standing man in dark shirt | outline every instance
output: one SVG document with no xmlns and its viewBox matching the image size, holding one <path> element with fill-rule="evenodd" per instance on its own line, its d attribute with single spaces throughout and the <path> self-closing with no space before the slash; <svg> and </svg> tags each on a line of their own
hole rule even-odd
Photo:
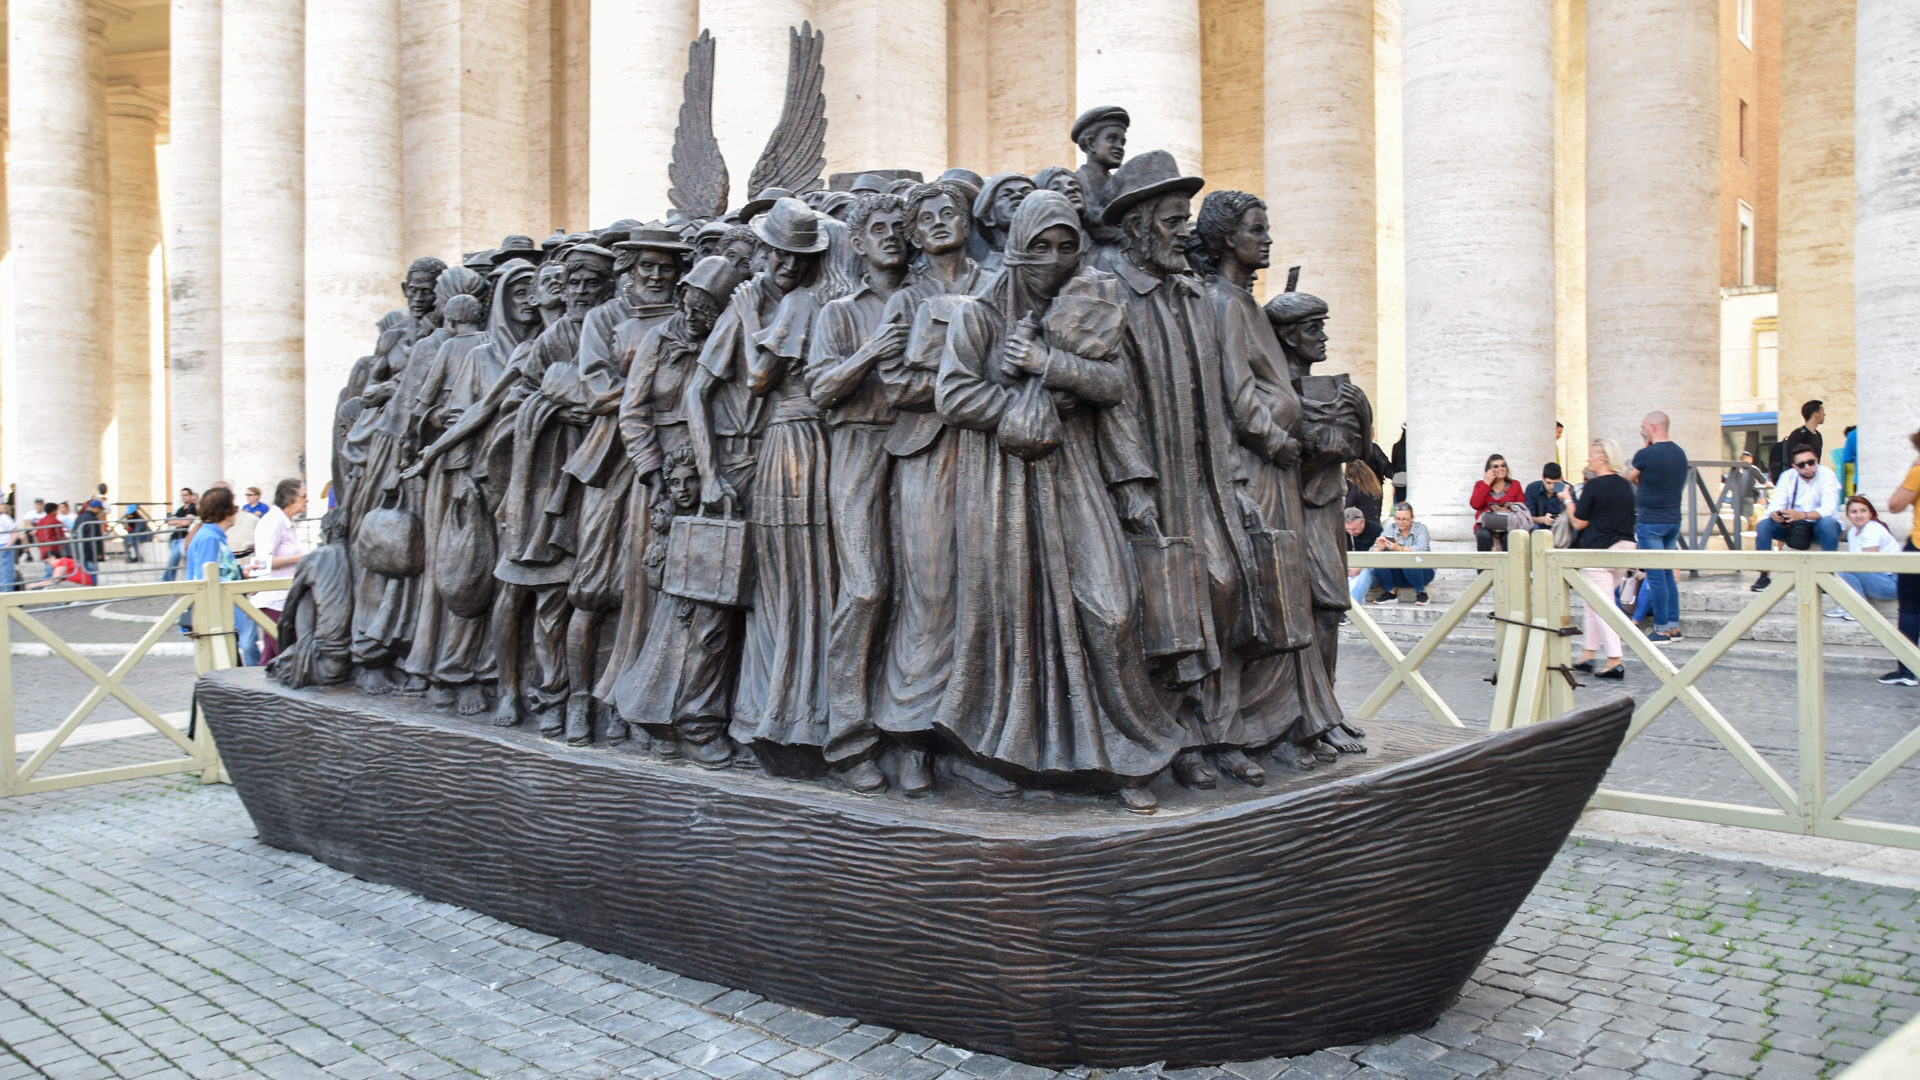
<svg viewBox="0 0 1920 1080">
<path fill-rule="evenodd" d="M 1654 411 L 1643 419 L 1640 430 L 1645 446 L 1635 454 L 1624 476 L 1637 485 L 1635 533 L 1636 547 L 1645 550 L 1677 549 L 1681 525 L 1681 500 L 1689 473 L 1689 462 L 1686 452 L 1669 438 L 1669 418 L 1664 412 Z M 1654 628 L 1649 641 L 1680 641 L 1677 584 L 1671 569 L 1658 568 L 1647 571 L 1647 586 L 1650 590 Z"/>
<path fill-rule="evenodd" d="M 180 491 L 181 502 L 168 517 L 166 523 L 173 530 L 168 534 L 169 550 L 168 562 L 163 572 L 162 581 L 174 581 L 184 559 L 187 528 L 197 517 L 197 497 L 193 489 L 183 487 Z"/>
<path fill-rule="evenodd" d="M 1824 460 L 1823 448 L 1824 438 L 1818 430 L 1826 418 L 1823 401 L 1817 399 L 1804 402 L 1801 409 L 1803 424 L 1789 433 L 1782 443 L 1781 462 L 1789 468 L 1796 452 L 1803 447 L 1812 449 L 1818 462 Z M 1777 474 L 1772 478 L 1777 482 L 1781 477 Z"/>
</svg>

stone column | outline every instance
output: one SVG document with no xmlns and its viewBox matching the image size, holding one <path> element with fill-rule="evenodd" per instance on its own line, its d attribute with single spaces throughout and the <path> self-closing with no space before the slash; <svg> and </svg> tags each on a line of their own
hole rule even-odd
<svg viewBox="0 0 1920 1080">
<path fill-rule="evenodd" d="M 882 168 L 914 168 L 931 180 L 946 168 L 948 141 L 948 21 L 946 0 L 816 0 L 817 25 L 825 34 L 826 95 L 830 120 L 826 133 L 827 173 Z"/>
<path fill-rule="evenodd" d="M 456 265 L 465 253 L 497 246 L 507 234 L 528 232 L 532 207 L 528 134 L 529 0 L 404 0 L 401 11 L 405 218 L 403 249 L 409 258 L 432 254 Z"/>
<path fill-rule="evenodd" d="M 221 0 L 172 0 L 170 16 L 167 257 L 168 295 L 168 381 L 171 478 L 167 497 L 183 485 L 199 490 L 224 475 L 222 395 L 220 277 L 221 200 Z"/>
<path fill-rule="evenodd" d="M 1914 349 L 1913 328 L 1920 323 L 1920 172 L 1913 167 L 1920 158 L 1920 127 L 1914 123 L 1915 102 L 1920 102 L 1920 29 L 1910 5 L 1899 0 L 1859 0 L 1857 9 L 1854 133 L 1855 191 L 1854 271 L 1855 293 L 1856 387 L 1885 406 L 1863 411 L 1859 421 L 1860 489 L 1882 505 L 1916 457 L 1908 438 L 1920 425 L 1920 409 L 1913 391 L 1920 383 L 1920 353 Z"/>
<path fill-rule="evenodd" d="M 111 491 L 119 491 L 122 432 L 116 411 L 121 395 L 116 383 L 119 369 L 115 356 L 114 316 L 117 308 L 109 152 L 108 96 L 105 66 L 106 31 L 109 23 L 123 21 L 129 17 L 127 10 L 105 3 L 87 3 L 87 37 L 89 81 L 88 148 L 93 219 L 97 224 L 96 244 L 89 263 L 101 305 L 94 315 L 102 348 L 91 358 L 101 398 L 97 405 L 105 420 L 98 481 L 109 483 Z"/>
<path fill-rule="evenodd" d="M 710 31 L 717 40 L 712 114 L 715 133 L 728 168 L 731 182 L 729 206 L 738 206 L 754 196 L 748 189 L 752 170 L 778 121 L 785 92 L 789 53 L 789 29 L 814 19 L 814 0 L 700 0 L 698 10 L 699 26 Z M 831 133 L 835 102 L 828 98 L 829 129 Z M 684 71 L 684 40 L 680 64 Z"/>
<path fill-rule="evenodd" d="M 266 490 L 283 478 L 300 474 L 306 431 L 304 361 L 304 0 L 226 0 L 223 7 L 222 90 L 221 323 L 224 474 L 239 489 L 255 484 Z"/>
<path fill-rule="evenodd" d="M 591 222 L 601 225 L 624 217 L 653 219 L 667 210 L 668 170 L 680 103 L 689 41 L 698 35 L 696 0 L 593 0 L 591 14 L 589 205 Z M 777 103 L 766 107 L 777 113 Z"/>
<path fill-rule="evenodd" d="M 1075 7 L 1074 47 L 1075 114 L 1099 105 L 1121 105 L 1129 111 L 1128 154 L 1160 149 L 1169 151 L 1187 174 L 1204 175 L 1202 110 L 1200 13 L 1198 0 L 1134 0 L 1123 4 L 1105 0 L 1077 0 Z"/>
<path fill-rule="evenodd" d="M 1083 159 L 1069 138 L 1075 111 L 1074 43 L 1076 17 L 1073 6 L 1060 0 L 989 0 L 987 7 L 987 123 L 983 141 L 989 153 L 983 161 L 955 161 L 986 175 L 1012 170 L 1030 174 L 1050 164 L 1078 168 Z"/>
<path fill-rule="evenodd" d="M 332 424 L 339 393 L 355 360 L 371 351 L 377 337 L 374 322 L 386 311 L 403 305 L 399 287 L 403 274 L 402 122 L 400 100 L 400 0 L 334 0 L 309 7 L 306 21 L 304 303 L 305 309 L 304 372 L 306 476 L 314 502 L 331 475 Z"/>
<path fill-rule="evenodd" d="M 1471 540 L 1473 515 L 1467 500 L 1491 453 L 1503 454 L 1518 481 L 1533 479 L 1552 453 L 1554 400 L 1553 47 L 1551 7 L 1532 0 L 1484 0 L 1470 5 L 1444 0 L 1406 0 L 1402 30 L 1406 228 L 1407 362 L 1410 500 L 1437 540 Z M 1336 310 L 1328 328 L 1341 326 Z"/>
<path fill-rule="evenodd" d="M 1282 289 L 1287 266 L 1302 265 L 1300 288 L 1329 301 L 1329 369 L 1348 372 L 1370 394 L 1377 393 L 1377 252 L 1374 24 L 1374 0 L 1268 0 L 1265 15 L 1265 192 L 1274 239 L 1268 294 Z"/>
<path fill-rule="evenodd" d="M 9 0 L 7 12 L 10 151 L 8 155 L 9 232 L 12 246 L 14 386 L 40 404 L 17 408 L 19 461 L 12 463 L 23 507 L 33 498 L 70 499 L 91 492 L 101 478 L 101 447 L 108 421 L 108 389 L 100 382 L 97 361 L 108 346 L 99 322 L 91 317 L 104 303 L 92 266 L 101 240 L 89 139 L 91 100 L 86 11 L 68 0 Z"/>
<path fill-rule="evenodd" d="M 165 434 L 154 424 L 155 369 L 151 259 L 162 238 L 155 144 L 158 117 L 166 99 L 150 92 L 126 89 L 113 92 L 108 103 L 113 318 L 112 397 L 117 438 L 117 479 L 112 492 L 118 500 L 166 501 Z"/>
<path fill-rule="evenodd" d="M 1846 424 L 1858 423 L 1854 381 L 1854 130 L 1855 6 L 1852 0 L 1800 0 L 1782 7 L 1780 89 L 1777 275 L 1778 299 L 1778 399 L 1783 434 L 1799 425 L 1798 404 L 1815 398 L 1825 400 L 1835 442 Z M 1869 496 L 1881 502 L 1887 493 L 1875 490 Z"/>
<path fill-rule="evenodd" d="M 1694 458 L 1719 458 L 1719 232 L 1718 3 L 1714 0 L 1588 0 L 1586 17 L 1587 335 L 1589 437 L 1613 437 L 1629 456 L 1639 447 L 1639 421 L 1652 409 L 1670 414 L 1673 439 Z M 1573 447 L 1568 456 L 1584 460 L 1584 448 Z"/>
</svg>

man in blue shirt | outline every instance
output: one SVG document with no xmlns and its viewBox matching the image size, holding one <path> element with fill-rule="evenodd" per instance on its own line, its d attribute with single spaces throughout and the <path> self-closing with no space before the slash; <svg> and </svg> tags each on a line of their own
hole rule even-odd
<svg viewBox="0 0 1920 1080">
<path fill-rule="evenodd" d="M 1645 445 L 1634 456 L 1624 477 L 1638 485 L 1636 499 L 1636 547 L 1648 550 L 1677 549 L 1681 523 L 1681 500 L 1689 476 L 1689 460 L 1685 451 L 1669 438 L 1669 416 L 1657 410 L 1646 415 L 1639 429 Z M 1677 584 L 1671 569 L 1658 568 L 1648 570 L 1646 584 L 1650 593 L 1654 630 L 1647 638 L 1655 642 L 1681 640 Z"/>
<path fill-rule="evenodd" d="M 1542 479 L 1528 484 L 1525 490 L 1525 497 L 1528 511 L 1536 526 L 1551 528 L 1564 507 L 1559 495 L 1566 490 L 1561 466 L 1556 462 L 1547 462 L 1543 468 Z"/>
</svg>

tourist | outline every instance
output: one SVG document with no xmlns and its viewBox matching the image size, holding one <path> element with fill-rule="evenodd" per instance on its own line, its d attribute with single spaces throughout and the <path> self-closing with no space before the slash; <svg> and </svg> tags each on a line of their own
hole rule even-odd
<svg viewBox="0 0 1920 1080">
<path fill-rule="evenodd" d="M 1794 452 L 1789 473 L 1783 475 L 1768 503 L 1768 512 L 1756 528 L 1756 550 L 1770 551 L 1778 538 L 1786 548 L 1809 551 L 1816 540 L 1824 551 L 1837 551 L 1841 534 L 1840 493 L 1838 478 L 1819 462 L 1818 454 L 1812 447 L 1803 445 Z M 1750 588 L 1758 592 L 1770 585 L 1770 577 L 1764 570 Z"/>
<path fill-rule="evenodd" d="M 172 528 L 168 535 L 169 545 L 169 557 L 161 579 L 165 583 L 175 580 L 184 560 L 186 538 L 189 526 L 197 519 L 197 494 L 192 488 L 183 488 L 179 491 L 180 503 L 167 517 L 166 524 Z"/>
<path fill-rule="evenodd" d="M 1504 536 L 1517 522 L 1526 522 L 1527 516 L 1524 489 L 1511 478 L 1507 460 L 1497 452 L 1487 459 L 1482 480 L 1476 482 L 1469 502 L 1475 513 L 1474 532 L 1477 551 L 1506 550 Z M 1486 516 L 1491 513 L 1498 516 L 1490 520 Z"/>
<path fill-rule="evenodd" d="M 47 502 L 44 511 L 33 523 L 32 539 L 39 548 L 39 557 L 46 562 L 65 556 L 65 547 L 62 543 L 67 537 L 66 529 L 59 516 L 60 505 Z"/>
<path fill-rule="evenodd" d="M 1574 547 L 1586 550 L 1621 550 L 1634 548 L 1636 495 L 1631 484 L 1619 474 L 1622 464 L 1618 443 L 1604 438 L 1592 441 L 1586 466 L 1591 476 L 1577 500 L 1569 493 L 1562 493 L 1562 501 L 1577 532 Z M 1574 665 L 1575 670 L 1593 673 L 1596 678 L 1624 679 L 1621 638 L 1590 601 L 1585 612 L 1581 660 Z M 1597 587 L 1603 597 L 1611 597 L 1622 579 L 1623 570 L 1593 567 L 1581 571 Z M 1605 653 L 1606 665 L 1595 670 L 1596 646 Z"/>
<path fill-rule="evenodd" d="M 101 519 L 102 504 L 97 500 L 89 500 L 75 513 L 69 533 L 78 541 L 75 545 L 77 557 L 89 575 L 97 574 L 102 557 L 104 524 Z"/>
<path fill-rule="evenodd" d="M 1635 538 L 1638 548 L 1648 550 L 1677 550 L 1681 528 L 1681 502 L 1689 474 L 1689 459 L 1684 449 L 1670 439 L 1668 415 L 1655 410 L 1644 417 L 1639 430 L 1644 443 L 1623 475 L 1637 486 Z M 1648 639 L 1656 641 L 1680 641 L 1678 585 L 1671 568 L 1649 568 L 1645 585 L 1649 589 L 1654 630 Z"/>
<path fill-rule="evenodd" d="M 1898 553 L 1902 547 L 1879 517 L 1872 501 L 1864 495 L 1855 495 L 1846 500 L 1844 512 L 1847 522 L 1847 548 L 1850 553 Z M 1896 575 L 1891 572 L 1843 571 L 1835 575 L 1867 600 L 1887 600 L 1896 598 Z M 1854 616 L 1843 607 L 1836 607 L 1826 612 L 1828 618 L 1856 621 Z"/>
<path fill-rule="evenodd" d="M 1562 508 L 1561 495 L 1567 486 L 1563 480 L 1563 469 L 1557 461 L 1544 463 L 1541 480 L 1530 483 L 1525 489 L 1525 496 L 1528 512 L 1537 527 L 1551 528 L 1560 515 Z"/>
<path fill-rule="evenodd" d="M 1898 629 L 1909 642 L 1920 644 L 1920 574 L 1899 574 L 1897 578 Z M 1888 499 L 1888 508 L 1891 513 L 1905 512 L 1912 508 L 1920 494 L 1920 458 L 1916 458 L 1903 480 Z M 1898 663 L 1895 669 L 1879 677 L 1878 681 L 1887 685 L 1920 686 L 1920 681 L 1906 663 Z M 1910 534 L 1902 550 L 1909 554 L 1920 550 Z M 1920 429 L 1909 437 L 1914 449 L 1920 452 Z"/>
<path fill-rule="evenodd" d="M 128 563 L 137 563 L 142 561 L 144 544 L 151 538 L 151 520 L 136 503 L 128 503 L 121 519 L 124 540 L 125 558 Z"/>
<path fill-rule="evenodd" d="M 1800 410 L 1804 423 L 1792 431 L 1781 441 L 1781 460 L 1790 468 L 1795 456 L 1802 447 L 1811 447 L 1817 461 L 1824 457 L 1824 436 L 1820 434 L 1819 428 L 1826 418 L 1823 401 L 1816 399 L 1803 403 Z M 1784 469 L 1774 475 L 1777 482 L 1784 473 Z"/>
<path fill-rule="evenodd" d="M 239 508 L 242 512 L 250 514 L 257 518 L 264 518 L 272 507 L 262 501 L 262 490 L 257 487 L 248 487 L 245 491 L 245 503 Z"/>
<path fill-rule="evenodd" d="M 187 545 L 186 560 L 188 567 L 202 567 L 209 563 L 217 564 L 220 581 L 240 580 L 244 575 L 229 545 L 227 531 L 236 521 L 241 511 L 235 503 L 230 488 L 214 487 L 198 502 L 200 523 Z M 258 663 L 258 626 L 235 607 L 232 613 L 241 664 L 250 667 Z"/>
<path fill-rule="evenodd" d="M 298 478 L 287 478 L 277 484 L 272 505 L 261 519 L 255 535 L 254 577 L 291 578 L 304 552 L 292 519 L 304 513 L 307 503 L 306 484 Z M 253 602 L 269 620 L 278 623 L 287 595 L 284 591 L 254 593 Z M 278 653 L 277 641 L 270 636 L 261 642 L 260 662 L 263 666 Z"/>
<path fill-rule="evenodd" d="M 1350 506 L 1344 510 L 1344 527 L 1348 537 L 1347 548 L 1349 552 L 1365 552 L 1374 550 L 1374 542 L 1381 536 L 1382 528 L 1378 523 L 1368 518 L 1364 511 L 1358 507 Z M 1364 601 L 1374 580 L 1376 571 L 1349 565 L 1347 572 L 1349 579 L 1349 594 L 1357 602 Z"/>
<path fill-rule="evenodd" d="M 1360 508 L 1368 521 L 1377 522 L 1383 518 L 1383 491 L 1381 482 L 1374 470 L 1367 464 L 1358 460 L 1347 462 L 1344 470 L 1347 481 L 1346 508 Z"/>
<path fill-rule="evenodd" d="M 12 514 L 12 503 L 9 501 L 0 511 L 0 593 L 14 591 L 16 576 L 16 561 L 17 523 Z M 10 501 L 13 494 L 10 488 L 9 494 Z"/>
<path fill-rule="evenodd" d="M 1396 504 L 1392 520 L 1373 543 L 1373 550 L 1396 552 L 1425 552 L 1430 550 L 1430 536 L 1426 526 L 1415 521 L 1413 509 L 1408 502 Z M 1397 603 L 1397 591 L 1403 587 L 1414 592 L 1414 606 L 1425 606 L 1430 602 L 1426 589 L 1436 574 L 1432 569 L 1408 568 L 1373 569 L 1374 580 L 1386 593 L 1378 602 L 1383 605 Z"/>
</svg>

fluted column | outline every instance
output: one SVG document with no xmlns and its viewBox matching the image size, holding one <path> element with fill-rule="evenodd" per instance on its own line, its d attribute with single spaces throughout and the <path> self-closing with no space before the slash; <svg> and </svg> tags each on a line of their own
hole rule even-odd
<svg viewBox="0 0 1920 1080">
<path fill-rule="evenodd" d="M 1274 240 L 1271 256 L 1280 280 L 1268 282 L 1269 295 L 1284 285 L 1285 266 L 1302 266 L 1301 288 L 1329 302 L 1329 370 L 1347 372 L 1370 394 L 1377 392 L 1378 325 L 1374 23 L 1374 0 L 1268 0 L 1265 13 L 1265 192 Z"/>
<path fill-rule="evenodd" d="M 168 296 L 168 380 L 171 475 L 169 491 L 185 486 L 198 490 L 224 475 L 222 397 L 220 267 L 221 209 L 221 0 L 172 0 L 170 15 L 167 256 Z"/>
<path fill-rule="evenodd" d="M 405 218 L 403 246 L 409 257 L 432 254 L 456 264 L 464 253 L 497 246 L 506 235 L 529 230 L 534 206 L 529 147 L 529 0 L 404 0 L 401 11 Z M 587 224 L 569 220 L 570 228 Z"/>
<path fill-rule="evenodd" d="M 122 89 L 111 93 L 108 104 L 112 279 L 112 396 L 118 460 L 114 494 L 122 500 L 166 500 L 165 435 L 155 424 L 155 353 L 153 337 L 152 257 L 162 238 L 155 144 L 158 117 L 166 99 L 146 91 Z"/>
<path fill-rule="evenodd" d="M 737 206 L 754 196 L 748 189 L 752 170 L 778 120 L 784 99 L 789 55 L 789 27 L 798 27 L 814 18 L 814 0 L 699 0 L 699 25 L 717 38 L 712 116 L 715 134 L 729 170 L 731 186 L 730 205 Z M 829 131 L 836 103 L 828 99 Z"/>
<path fill-rule="evenodd" d="M 1406 0 L 1402 30 L 1405 155 L 1408 428 L 1411 500 L 1438 540 L 1466 540 L 1472 533 L 1471 489 L 1492 452 L 1505 455 L 1517 480 L 1533 477 L 1552 454 L 1554 389 L 1553 72 L 1551 7 L 1531 0 L 1485 0 L 1468 6 L 1447 0 Z"/>
<path fill-rule="evenodd" d="M 1587 7 L 1587 207 L 1586 230 L 1589 436 L 1616 438 L 1628 452 L 1639 447 L 1639 420 L 1652 409 L 1670 414 L 1673 439 L 1694 458 L 1713 459 L 1720 453 L 1718 39 L 1717 0 L 1589 0 Z"/>
<path fill-rule="evenodd" d="M 304 5 L 302 0 L 226 0 L 223 7 L 221 313 L 223 376 L 224 476 L 237 486 L 258 485 L 265 489 L 283 477 L 299 475 L 305 442 L 303 113 L 304 109 Z"/>
<path fill-rule="evenodd" d="M 14 464 L 22 505 L 32 498 L 70 499 L 91 491 L 101 477 L 103 440 L 108 420 L 108 397 L 97 365 L 108 344 L 94 315 L 105 301 L 92 268 L 102 236 L 90 143 L 91 84 L 86 10 L 67 0 L 9 0 L 7 12 L 10 149 L 8 156 L 9 229 L 12 243 L 15 387 L 33 395 L 35 404 L 22 402 L 16 412 L 21 460 Z"/>
<path fill-rule="evenodd" d="M 1859 420 L 1860 489 L 1878 502 L 1887 498 L 1914 460 L 1914 450 L 1907 439 L 1920 425 L 1914 389 L 1920 386 L 1920 353 L 1914 349 L 1913 330 L 1920 322 L 1920 173 L 1913 165 L 1920 160 L 1920 127 L 1914 120 L 1915 103 L 1920 101 L 1920 30 L 1911 5 L 1900 0 L 1860 0 L 1857 6 L 1854 151 L 1855 173 L 1855 251 L 1856 385 L 1862 395 L 1873 395 L 1884 407 L 1863 410 Z"/>
<path fill-rule="evenodd" d="M 1078 167 L 1083 159 L 1069 138 L 1076 102 L 1074 70 L 1075 15 L 1073 6 L 1060 0 L 988 0 L 986 33 L 987 123 L 982 137 L 988 153 L 984 161 L 953 162 L 987 175 L 1008 170 L 1031 173 L 1051 164 Z"/>
<path fill-rule="evenodd" d="M 400 0 L 332 0 L 309 7 L 306 20 L 305 237 L 304 245 L 305 327 L 304 366 L 306 477 L 315 497 L 331 476 L 332 430 L 338 395 L 356 358 L 369 353 L 377 337 L 373 324 L 386 311 L 401 305 L 403 202 L 400 85 Z"/>
<path fill-rule="evenodd" d="M 1076 0 L 1074 38 L 1075 114 L 1100 105 L 1120 105 L 1129 111 L 1128 151 L 1131 155 L 1161 148 L 1171 152 L 1186 174 L 1204 175 L 1202 114 L 1200 13 L 1198 0 Z"/>
<path fill-rule="evenodd" d="M 1856 421 L 1854 279 L 1854 129 L 1855 5 L 1853 0 L 1797 0 L 1781 7 L 1777 278 L 1778 292 L 1778 396 L 1782 434 L 1799 425 L 1798 403 L 1822 398 L 1835 431 Z"/>
<path fill-rule="evenodd" d="M 825 34 L 825 86 L 830 121 L 826 134 L 827 173 L 882 168 L 911 168 L 932 179 L 946 168 L 948 129 L 948 42 L 946 0 L 816 0 L 817 25 Z"/>
<path fill-rule="evenodd" d="M 667 207 L 668 172 L 690 40 L 697 36 L 697 0 L 593 0 L 591 15 L 589 202 L 591 221 L 599 225 L 624 217 L 649 219 L 663 215 Z"/>
</svg>

